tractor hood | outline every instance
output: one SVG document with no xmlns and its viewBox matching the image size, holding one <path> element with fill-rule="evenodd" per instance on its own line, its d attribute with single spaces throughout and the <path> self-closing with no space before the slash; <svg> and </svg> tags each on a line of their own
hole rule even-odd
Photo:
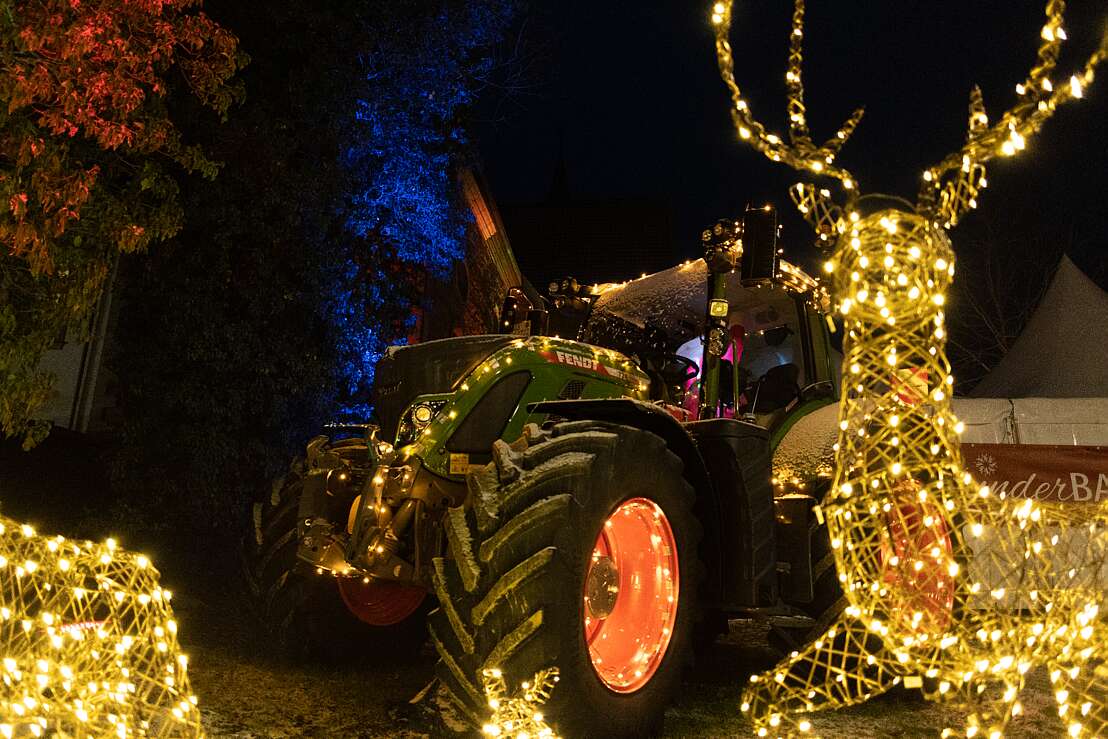
<svg viewBox="0 0 1108 739">
<path fill-rule="evenodd" d="M 375 373 L 374 398 L 376 413 L 382 429 L 382 438 L 395 439 L 401 415 L 418 395 L 449 393 L 456 384 L 486 358 L 519 337 L 508 335 L 478 335 L 435 340 L 409 346 L 391 346 L 377 364 Z"/>
</svg>

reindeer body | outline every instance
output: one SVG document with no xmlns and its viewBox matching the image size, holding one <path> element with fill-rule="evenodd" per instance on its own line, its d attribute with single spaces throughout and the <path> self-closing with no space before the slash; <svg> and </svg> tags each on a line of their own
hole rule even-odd
<svg viewBox="0 0 1108 739">
<path fill-rule="evenodd" d="M 954 526 L 939 503 L 964 481 L 958 454 L 957 422 L 950 410 L 951 378 L 945 350 L 945 322 L 941 299 L 954 274 L 954 257 L 947 234 L 915 214 L 886 209 L 858 221 L 837 242 L 833 252 L 834 286 L 844 317 L 844 362 L 836 473 L 826 507 L 830 532 L 849 570 L 866 582 L 883 582 L 881 596 L 893 618 L 911 619 L 938 627 L 948 622 L 953 593 L 951 537 Z M 872 542 L 871 529 L 853 524 L 876 518 L 884 521 L 886 537 Z M 906 575 L 890 574 L 900 571 L 899 563 L 907 564 Z M 913 571 L 915 561 L 924 561 L 927 566 Z"/>
</svg>

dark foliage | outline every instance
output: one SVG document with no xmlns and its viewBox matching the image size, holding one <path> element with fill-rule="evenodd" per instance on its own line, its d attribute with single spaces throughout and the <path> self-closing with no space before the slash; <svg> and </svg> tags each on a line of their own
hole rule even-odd
<svg viewBox="0 0 1108 739">
<path fill-rule="evenodd" d="M 453 168 L 465 154 L 464 124 L 469 104 L 482 89 L 483 50 L 502 34 L 507 4 L 489 4 L 479 11 L 455 2 L 310 4 L 281 0 L 263 5 L 223 0 L 207 2 L 208 13 L 238 33 L 253 62 L 246 72 L 247 102 L 225 127 L 215 131 L 196 122 L 214 156 L 226 164 L 217 182 L 185 189 L 182 198 L 188 218 L 183 234 L 147 259 L 126 264 L 122 292 L 124 304 L 113 357 L 123 420 L 122 444 L 113 469 L 124 497 L 154 496 L 162 512 L 193 522 L 239 528 L 241 507 L 261 493 L 323 422 L 340 413 L 367 413 L 373 364 L 389 343 L 404 339 L 412 324 L 412 308 L 425 268 L 442 275 L 464 252 L 464 224 L 453 191 Z"/>
<path fill-rule="evenodd" d="M 471 216 L 458 199 L 454 169 L 467 151 L 467 125 L 474 105 L 485 90 L 496 63 L 493 50 L 505 34 L 513 4 L 512 0 L 472 3 L 453 1 L 383 5 L 360 18 L 367 32 L 361 48 L 353 115 L 341 117 L 342 163 L 350 180 L 345 225 L 352 236 L 367 240 L 370 248 L 363 254 L 361 282 L 370 286 L 365 296 L 350 296 L 342 289 L 335 291 L 333 313 L 342 326 L 343 377 L 353 397 L 341 408 L 346 414 L 365 415 L 370 407 L 358 398 L 372 385 L 374 365 L 386 347 L 405 335 L 394 321 L 403 320 L 403 328 L 414 326 L 414 316 L 393 315 L 391 326 L 364 321 L 363 316 L 396 307 L 395 276 L 387 265 L 400 265 L 417 280 L 424 274 L 433 279 L 447 278 L 465 253 L 465 228 Z"/>
</svg>

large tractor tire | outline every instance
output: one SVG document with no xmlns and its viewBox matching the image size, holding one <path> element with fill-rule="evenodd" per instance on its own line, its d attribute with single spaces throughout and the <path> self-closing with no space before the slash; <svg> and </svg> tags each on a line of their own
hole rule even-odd
<svg viewBox="0 0 1108 739">
<path fill-rule="evenodd" d="M 591 421 L 562 423 L 545 432 L 532 425 L 516 444 L 495 443 L 493 464 L 469 477 L 470 505 L 447 512 L 446 527 L 450 558 L 436 560 L 435 586 L 440 607 L 430 615 L 431 638 L 439 653 L 440 703 L 446 713 L 460 714 L 477 727 L 490 717 L 482 686 L 484 670 L 499 667 L 511 691 L 543 668 L 558 667 L 559 680 L 542 714 L 566 736 L 642 737 L 656 734 L 692 652 L 691 633 L 696 617 L 698 580 L 702 569 L 696 554 L 702 529 L 691 512 L 694 492 L 682 474 L 683 465 L 658 436 L 630 427 Z"/>
<path fill-rule="evenodd" d="M 298 561 L 297 517 L 306 465 L 302 457 L 293 461 L 288 475 L 274 483 L 272 493 L 254 507 L 253 532 L 244 539 L 242 568 L 248 599 L 270 642 L 282 656 L 299 661 L 344 661 L 365 656 L 415 654 L 426 640 L 426 616 L 434 599 L 421 588 L 405 584 L 376 581 L 366 584 L 357 578 L 338 578 L 313 572 L 309 565 Z M 352 440 L 335 444 L 331 450 L 351 458 L 365 457 L 365 442 Z"/>
<path fill-rule="evenodd" d="M 769 634 L 770 644 L 787 653 L 801 648 L 823 635 L 849 604 L 839 581 L 826 524 L 813 524 L 812 546 L 814 597 L 804 608 L 816 622 L 810 629 L 783 629 L 774 627 Z M 892 553 L 907 556 L 900 548 L 906 546 L 910 540 L 921 538 L 924 550 L 934 547 L 945 549 L 949 557 L 958 550 L 956 540 L 958 525 L 947 527 L 934 504 L 916 502 L 910 499 L 894 508 L 881 525 L 888 526 L 893 544 Z M 944 570 L 940 576 L 927 578 L 925 582 L 917 583 L 913 580 L 907 587 L 916 591 L 911 607 L 905 609 L 900 618 L 911 618 L 905 614 L 924 613 L 923 630 L 941 634 L 955 614 L 954 584 L 952 576 L 948 577 Z M 830 650 L 853 652 L 843 656 L 843 666 L 853 664 L 848 671 L 861 680 L 863 674 L 874 676 L 876 669 L 862 664 L 856 646 L 848 648 L 845 635 L 839 634 L 831 643 Z M 899 687 L 890 694 L 901 700 L 918 701 L 923 699 L 923 691 Z M 866 651 L 876 653 L 885 649 L 878 637 L 868 633 L 866 641 Z M 937 680 L 924 679 L 925 690 L 937 689 Z M 807 676 L 816 682 L 815 676 L 821 674 L 818 666 Z M 934 519 L 940 520 L 938 524 L 924 523 Z"/>
</svg>

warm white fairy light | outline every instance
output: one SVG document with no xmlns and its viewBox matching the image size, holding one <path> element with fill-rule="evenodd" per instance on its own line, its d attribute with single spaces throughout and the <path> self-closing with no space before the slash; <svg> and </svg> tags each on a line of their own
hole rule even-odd
<svg viewBox="0 0 1108 739">
<path fill-rule="evenodd" d="M 971 93 L 968 136 L 962 149 L 924 171 L 920 199 L 914 209 L 859 213 L 855 179 L 833 159 L 860 117 L 860 111 L 823 147 L 813 145 L 806 126 L 801 73 L 804 1 L 796 0 L 787 74 L 789 144 L 757 123 L 735 80 L 729 40 L 731 3 L 717 2 L 711 14 L 721 75 L 732 96 L 732 115 L 740 138 L 768 156 L 801 172 L 833 178 L 843 186 L 845 205 L 836 204 L 827 190 L 800 183 L 789 194 L 831 252 L 823 270 L 831 275 L 844 323 L 844 376 L 851 378 L 841 401 L 834 482 L 822 509 L 849 607 L 823 636 L 764 675 L 752 677 L 741 703 L 759 736 L 807 734 L 811 725 L 790 713 L 859 703 L 900 683 L 925 684 L 931 697 L 961 702 L 971 708 L 963 735 L 999 737 L 1012 716 L 1023 710 L 1017 699 L 1031 665 L 1047 664 L 1069 736 L 1107 735 L 1105 695 L 1108 679 L 1101 655 L 1108 651 L 1108 630 L 1099 615 L 1106 595 L 1096 575 L 1108 560 L 1108 506 L 1099 503 L 1076 508 L 1007 498 L 975 485 L 963 465 L 958 438 L 964 428 L 950 411 L 951 374 L 945 351 L 945 294 L 954 275 L 954 255 L 944 230 L 975 206 L 986 181 L 984 164 L 994 156 L 1016 156 L 1060 104 L 1083 96 L 1097 64 L 1108 55 L 1108 32 L 1081 72 L 1057 86 L 1050 79 L 1065 33 L 1062 27 L 1063 1 L 1049 0 L 1036 66 L 1018 88 L 1019 101 L 991 126 L 979 89 Z M 1081 541 L 1081 551 L 1059 554 L 1057 544 L 1066 533 Z M 923 384 L 923 393 L 914 393 L 910 379 Z"/>
<path fill-rule="evenodd" d="M 4 645 L 0 667 L 0 736 L 172 737 L 202 737 L 196 697 L 191 694 L 187 672 L 188 661 L 177 643 L 177 625 L 170 606 L 171 593 L 158 585 L 158 573 L 147 557 L 121 550 L 112 538 L 102 544 L 39 535 L 29 526 L 0 517 L 0 644 Z"/>
<path fill-rule="evenodd" d="M 492 716 L 482 727 L 484 735 L 494 737 L 510 737 L 516 739 L 559 739 L 552 728 L 547 724 L 540 708 L 548 699 L 558 680 L 558 668 L 551 668 L 540 671 L 529 681 L 523 682 L 517 694 L 510 696 L 502 671 L 497 668 L 484 669 L 482 674 L 485 696 Z"/>
</svg>

